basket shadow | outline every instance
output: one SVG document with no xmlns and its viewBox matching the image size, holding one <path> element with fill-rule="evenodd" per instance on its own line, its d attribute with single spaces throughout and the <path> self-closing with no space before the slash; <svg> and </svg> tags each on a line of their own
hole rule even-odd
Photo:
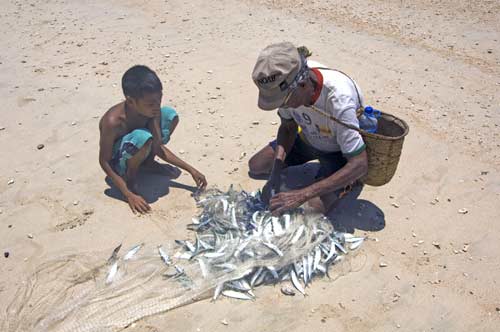
<svg viewBox="0 0 500 332">
<path fill-rule="evenodd" d="M 364 231 L 379 231 L 385 228 L 385 216 L 382 210 L 370 201 L 358 198 L 363 188 L 362 184 L 353 187 L 352 191 L 337 202 L 326 214 L 336 230 L 344 232 L 353 233 L 356 229 Z M 313 183 L 320 166 L 318 162 L 310 162 L 299 166 L 289 167 L 283 172 L 283 177 L 284 187 L 289 190 L 302 188 Z"/>
<path fill-rule="evenodd" d="M 181 172 L 178 168 L 174 167 L 172 172 L 160 174 L 156 173 L 152 173 L 141 170 L 138 175 L 137 179 L 138 187 L 138 194 L 141 195 L 148 204 L 154 203 L 160 198 L 169 194 L 170 188 L 178 188 L 187 190 L 193 193 L 198 189 L 194 186 L 186 185 L 172 180 L 180 176 Z M 127 202 L 125 198 L 109 177 L 105 177 L 105 181 L 110 187 L 104 190 L 104 194 L 112 198 Z"/>
</svg>

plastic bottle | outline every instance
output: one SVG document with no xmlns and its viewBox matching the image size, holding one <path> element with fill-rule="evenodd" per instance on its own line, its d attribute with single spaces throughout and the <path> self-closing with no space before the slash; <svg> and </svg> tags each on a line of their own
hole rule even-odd
<svg viewBox="0 0 500 332">
<path fill-rule="evenodd" d="M 359 118 L 359 120 L 360 128 L 370 133 L 375 133 L 377 130 L 377 126 L 378 122 L 377 118 L 379 118 L 381 114 L 379 110 L 374 109 L 370 106 L 366 106 L 368 107 L 365 107 L 364 112 Z"/>
</svg>

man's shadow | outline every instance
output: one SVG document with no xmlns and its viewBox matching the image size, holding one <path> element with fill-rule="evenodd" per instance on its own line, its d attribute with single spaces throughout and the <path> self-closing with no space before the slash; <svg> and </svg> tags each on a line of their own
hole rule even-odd
<svg viewBox="0 0 500 332">
<path fill-rule="evenodd" d="M 161 197 L 168 195 L 170 188 L 179 188 L 187 190 L 193 193 L 198 189 L 194 186 L 191 186 L 179 183 L 173 180 L 179 177 L 182 171 L 176 167 L 169 165 L 165 165 L 164 170 L 158 173 L 148 172 L 140 168 L 137 179 L 138 189 L 138 194 L 141 195 L 148 204 L 154 203 Z M 110 197 L 126 202 L 125 198 L 118 188 L 114 184 L 110 178 L 106 176 L 105 181 L 110 187 L 104 190 L 104 194 Z"/>
<path fill-rule="evenodd" d="M 334 205 L 326 214 L 326 215 L 332 223 L 335 229 L 339 231 L 353 233 L 356 229 L 366 231 L 381 231 L 385 226 L 385 216 L 382 210 L 369 201 L 358 198 L 363 188 L 363 185 L 355 185 L 349 193 L 337 201 Z M 290 190 L 303 188 L 315 182 L 315 178 L 320 166 L 318 162 L 310 162 L 305 164 L 286 168 L 282 174 L 282 181 L 287 189 Z"/>
</svg>

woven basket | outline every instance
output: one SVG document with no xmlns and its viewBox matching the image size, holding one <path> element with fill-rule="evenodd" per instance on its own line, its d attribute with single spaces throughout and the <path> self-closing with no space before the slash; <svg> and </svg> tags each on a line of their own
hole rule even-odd
<svg viewBox="0 0 500 332">
<path fill-rule="evenodd" d="M 409 127 L 405 121 L 387 113 L 382 113 L 380 118 L 378 118 L 377 133 L 369 133 L 363 130 L 358 130 L 362 136 L 365 143 L 368 157 L 368 174 L 360 180 L 364 183 L 373 186 L 381 186 L 389 182 L 395 174 L 402 150 L 404 139 L 409 131 Z"/>
<path fill-rule="evenodd" d="M 344 123 L 336 118 L 323 112 L 313 106 L 313 110 L 320 113 L 324 116 L 349 128 L 357 131 L 361 134 L 366 145 L 366 149 L 368 158 L 368 173 L 360 180 L 365 184 L 373 186 L 381 186 L 389 182 L 395 174 L 402 150 L 404 139 L 409 131 L 409 127 L 405 121 L 387 113 L 382 112 L 377 125 L 377 133 L 370 133 L 351 125 Z M 363 110 L 361 107 L 357 112 L 358 117 L 362 114 Z"/>
</svg>

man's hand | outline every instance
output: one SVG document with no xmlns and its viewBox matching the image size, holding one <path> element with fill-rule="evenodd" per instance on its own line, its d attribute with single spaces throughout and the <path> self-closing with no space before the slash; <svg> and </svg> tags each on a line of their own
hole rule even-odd
<svg viewBox="0 0 500 332">
<path fill-rule="evenodd" d="M 142 214 L 147 213 L 151 210 L 150 206 L 147 203 L 140 195 L 137 195 L 133 193 L 131 193 L 126 197 L 129 205 L 134 214 L 138 212 Z"/>
<path fill-rule="evenodd" d="M 195 169 L 190 172 L 195 182 L 198 189 L 199 190 L 203 190 L 205 189 L 207 185 L 207 181 L 204 175 Z"/>
<path fill-rule="evenodd" d="M 308 200 L 306 194 L 301 190 L 292 190 L 294 191 L 284 192 L 280 193 L 274 196 L 270 200 L 270 210 L 274 216 L 279 215 L 288 210 L 296 208 L 300 206 Z"/>
</svg>

